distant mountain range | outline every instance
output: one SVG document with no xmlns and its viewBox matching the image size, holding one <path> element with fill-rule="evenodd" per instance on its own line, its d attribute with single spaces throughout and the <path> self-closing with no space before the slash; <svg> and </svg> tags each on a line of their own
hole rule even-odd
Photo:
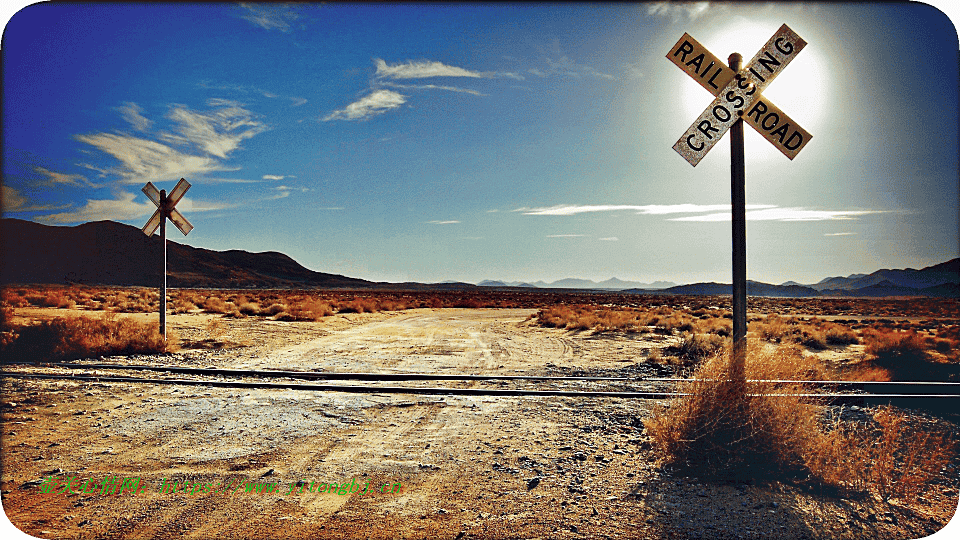
<svg viewBox="0 0 960 540">
<path fill-rule="evenodd" d="M 136 227 L 109 221 L 92 222 L 70 227 L 49 226 L 17 219 L 3 218 L 0 222 L 0 283 L 44 284 L 73 283 L 157 287 L 162 279 L 162 243 L 158 236 L 147 237 Z M 602 282 L 570 278 L 548 283 L 484 281 L 477 285 L 459 282 L 448 282 L 433 284 L 375 282 L 309 270 L 284 254 L 276 252 L 251 253 L 243 250 L 216 251 L 188 246 L 168 240 L 168 286 L 203 288 L 310 288 L 343 289 L 465 290 L 487 288 L 595 290 L 642 294 L 726 295 L 731 293 L 731 284 L 701 283 L 681 285 L 663 281 L 645 284 L 612 278 Z M 791 297 L 842 296 L 866 297 L 913 296 L 960 297 L 960 258 L 922 269 L 880 270 L 872 273 L 826 278 L 815 284 L 788 282 L 778 285 L 748 281 L 747 294 L 755 296 Z"/>
<path fill-rule="evenodd" d="M 162 281 L 162 242 L 158 235 L 147 237 L 139 228 L 110 221 L 91 222 L 71 227 L 49 226 L 27 221 L 6 218 L 0 220 L 0 283 L 79 283 L 157 287 Z M 330 288 L 368 288 L 375 284 L 369 281 L 308 270 L 286 255 L 276 252 L 254 253 L 238 250 L 216 251 L 188 246 L 168 240 L 167 253 L 168 287 L 253 288 L 317 287 Z"/>
<path fill-rule="evenodd" d="M 614 277 L 599 283 L 584 279 L 568 278 L 549 283 L 538 281 L 533 283 L 519 282 L 508 282 L 485 280 L 477 284 L 484 287 L 515 287 L 538 288 L 571 289 L 581 289 L 622 290 L 632 288 L 661 289 L 677 285 L 671 282 L 661 281 L 646 283 L 623 281 Z"/>
</svg>

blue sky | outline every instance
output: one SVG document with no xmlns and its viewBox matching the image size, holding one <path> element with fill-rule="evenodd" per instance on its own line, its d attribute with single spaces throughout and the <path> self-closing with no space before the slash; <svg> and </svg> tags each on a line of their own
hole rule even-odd
<svg viewBox="0 0 960 540">
<path fill-rule="evenodd" d="M 550 281 L 567 278 L 730 282 L 729 135 L 695 169 L 671 148 L 713 97 L 665 57 L 685 31 L 723 60 L 734 50 L 749 59 L 784 22 L 809 44 L 763 93 L 814 136 L 793 162 L 746 126 L 747 278 L 767 282 L 815 282 L 828 276 L 935 264 L 958 256 L 958 40 L 950 18 L 922 3 L 703 4 L 512 5 L 156 4 L 30 5 L 9 18 L 3 38 L 3 215 L 56 226 L 108 219 L 142 227 L 154 209 L 140 189 L 148 181 L 167 191 L 183 176 L 193 185 L 178 208 L 196 226 L 187 238 L 170 227 L 171 240 L 214 250 L 281 251 L 314 270 L 380 281 Z"/>
</svg>

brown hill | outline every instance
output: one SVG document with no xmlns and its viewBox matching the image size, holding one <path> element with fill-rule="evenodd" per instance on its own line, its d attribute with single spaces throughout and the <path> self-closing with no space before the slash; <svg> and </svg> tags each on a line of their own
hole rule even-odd
<svg viewBox="0 0 960 540">
<path fill-rule="evenodd" d="M 0 283 L 73 283 L 159 287 L 162 275 L 162 242 L 158 236 L 147 237 L 136 227 L 110 221 L 92 222 L 70 227 L 49 226 L 22 220 L 6 218 L 0 220 Z M 369 281 L 313 271 L 305 268 L 286 255 L 275 252 L 252 253 L 238 250 L 216 251 L 188 246 L 168 240 L 167 253 L 168 287 L 257 288 L 340 288 L 357 289 L 370 288 L 376 284 Z"/>
</svg>

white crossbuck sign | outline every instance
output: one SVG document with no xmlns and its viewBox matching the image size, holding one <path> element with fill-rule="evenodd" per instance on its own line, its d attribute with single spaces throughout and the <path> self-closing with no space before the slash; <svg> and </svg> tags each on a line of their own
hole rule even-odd
<svg viewBox="0 0 960 540">
<path fill-rule="evenodd" d="M 192 224 L 174 207 L 191 186 L 185 179 L 181 178 L 169 195 L 159 190 L 150 182 L 141 189 L 157 207 L 157 209 L 142 229 L 147 236 L 151 236 L 156 230 L 164 219 L 169 218 L 178 229 L 186 236 L 193 228 Z"/>
<path fill-rule="evenodd" d="M 687 73 L 715 96 L 714 100 L 672 147 L 694 167 L 740 117 L 792 160 L 813 136 L 760 94 L 766 87 L 806 45 L 805 41 L 784 24 L 743 69 L 736 73 L 690 36 L 685 33 L 667 55 L 668 59 Z"/>
</svg>

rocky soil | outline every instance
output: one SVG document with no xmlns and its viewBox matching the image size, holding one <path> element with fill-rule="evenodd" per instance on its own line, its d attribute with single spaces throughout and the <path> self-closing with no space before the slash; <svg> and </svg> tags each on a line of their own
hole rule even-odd
<svg viewBox="0 0 960 540">
<path fill-rule="evenodd" d="M 555 397 L 424 396 L 93 382 L 36 381 L 5 378 L 0 389 L 1 496 L 7 517 L 21 530 L 44 538 L 248 538 L 259 535 L 283 538 L 861 538 L 909 539 L 923 537 L 942 529 L 958 510 L 957 463 L 948 467 L 920 500 L 909 505 L 780 483 L 709 482 L 660 467 L 641 424 L 654 405 L 644 400 Z M 170 323 L 189 347 L 171 355 L 103 359 L 108 362 L 209 367 L 374 372 L 663 376 L 673 372 L 650 359 L 675 339 L 661 336 L 612 337 L 534 327 L 528 319 L 534 310 L 423 309 L 394 313 L 338 315 L 313 324 L 223 317 L 196 313 L 170 316 Z M 109 494 L 110 478 L 138 478 L 145 491 Z M 319 493 L 313 486 L 353 481 L 367 493 Z M 46 478 L 61 490 L 74 477 L 74 493 L 43 493 Z M 194 492 L 161 493 L 161 486 L 172 481 Z M 255 484 L 277 484 L 272 493 L 245 491 Z M 566 383 L 554 387 L 600 389 L 597 383 Z M 449 383 L 441 380 L 427 385 L 492 386 L 488 383 Z M 866 417 L 868 410 L 847 408 L 845 414 Z M 927 421 L 956 430 L 956 426 L 932 417 Z M 513 388 L 520 383 L 503 381 L 492 388 Z"/>
</svg>

